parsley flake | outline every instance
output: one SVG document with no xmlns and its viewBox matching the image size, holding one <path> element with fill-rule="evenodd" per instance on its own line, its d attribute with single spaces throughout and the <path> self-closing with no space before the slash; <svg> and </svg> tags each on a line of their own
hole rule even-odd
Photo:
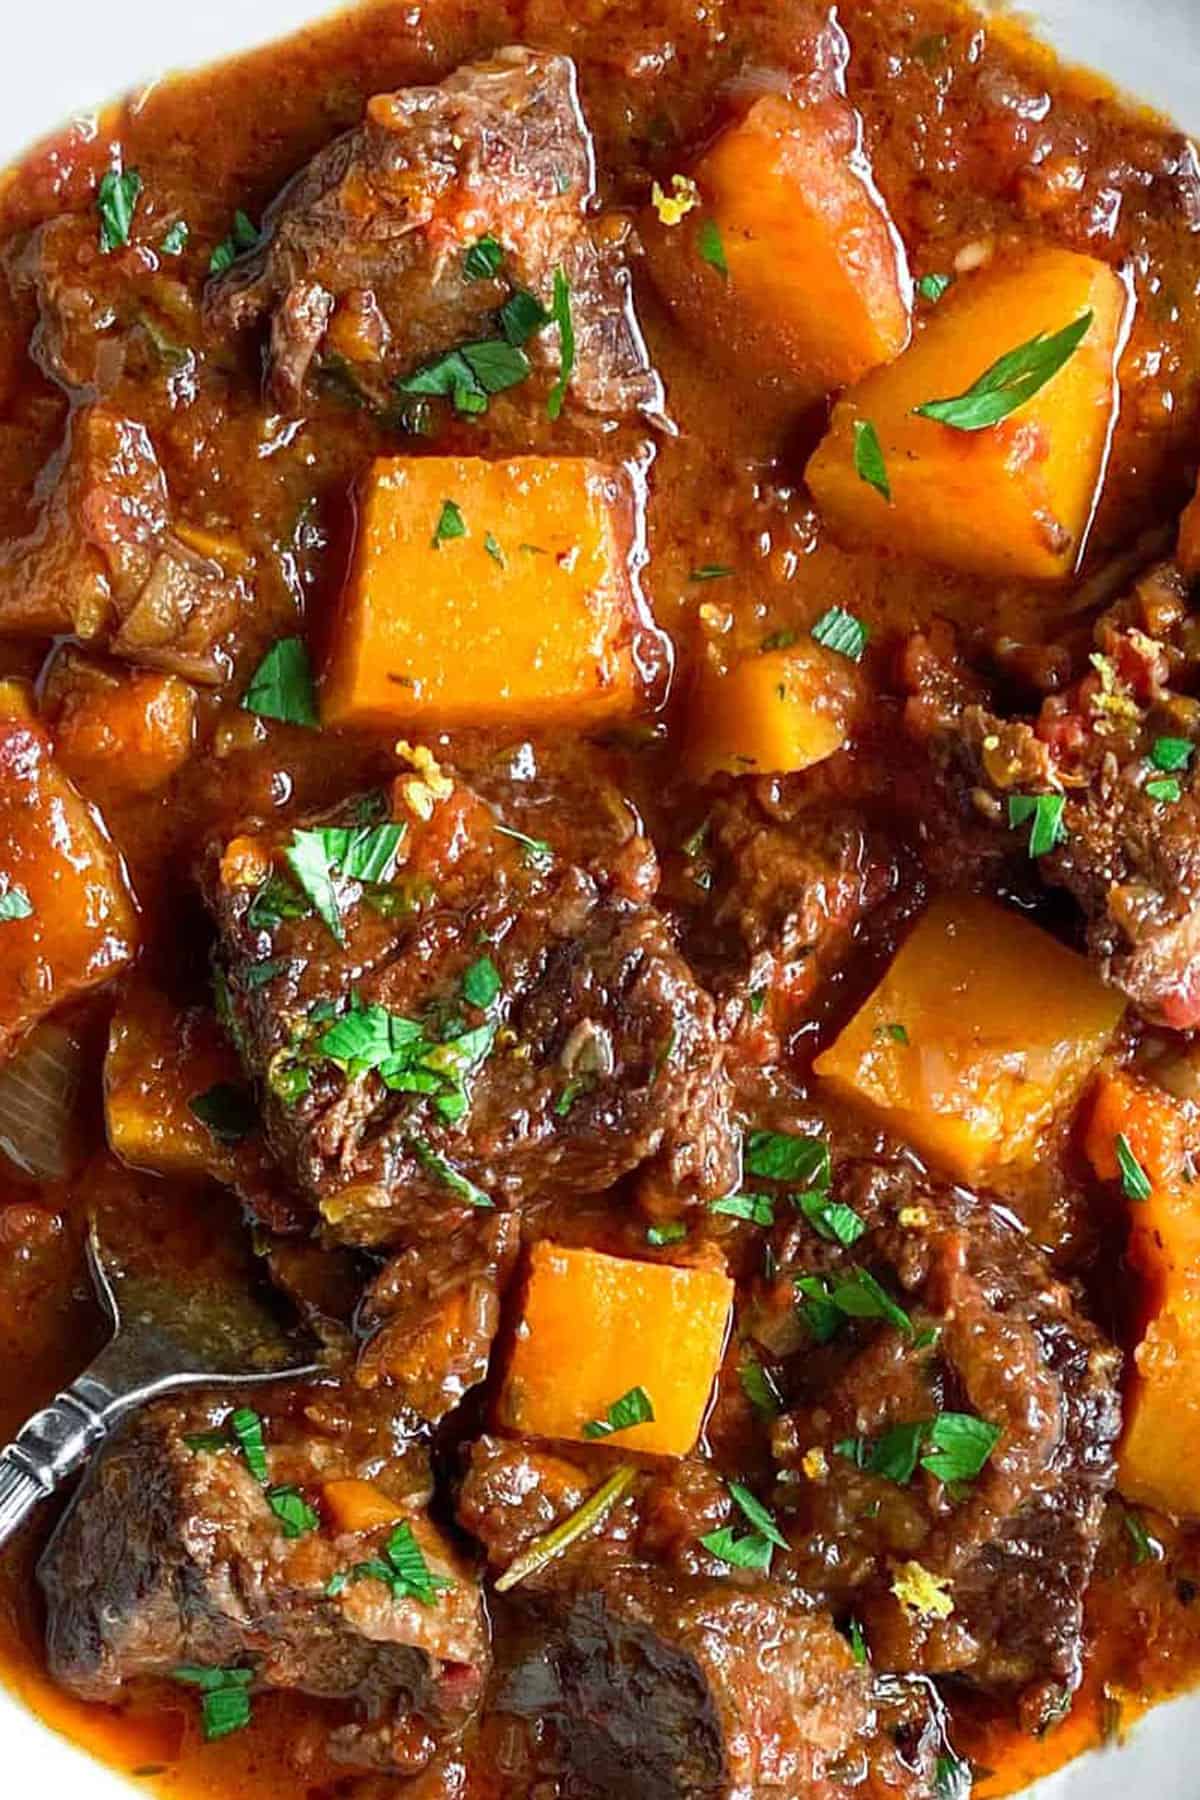
<svg viewBox="0 0 1200 1800">
<path fill-rule="evenodd" d="M 697 235 L 697 246 L 700 257 L 726 280 L 729 276 L 729 268 L 719 228 L 714 220 L 710 218 L 703 222 Z"/>
<path fill-rule="evenodd" d="M 1008 796 L 1007 809 L 1008 823 L 1011 829 L 1031 821 L 1028 854 L 1034 858 L 1047 854 L 1067 836 L 1063 820 L 1065 796 L 1053 794 L 1023 795 L 1016 794 Z"/>
<path fill-rule="evenodd" d="M 240 255 L 258 246 L 260 233 L 244 210 L 239 209 L 235 212 L 232 232 L 212 252 L 209 263 L 209 274 L 218 275 L 230 268 Z"/>
<path fill-rule="evenodd" d="M 732 1217 L 763 1227 L 772 1227 L 775 1221 L 774 1203 L 768 1195 L 740 1192 L 720 1198 L 710 1203 L 709 1210 L 714 1213 Z"/>
<path fill-rule="evenodd" d="M 472 1005 L 486 1011 L 492 1006 L 502 991 L 502 981 L 496 965 L 490 956 L 484 955 L 471 964 L 464 974 L 462 986 L 464 998 Z"/>
<path fill-rule="evenodd" d="M 248 1725 L 251 1717 L 251 1704 L 248 1690 L 253 1680 L 253 1671 L 236 1668 L 213 1668 L 181 1664 L 171 1671 L 173 1679 L 182 1684 L 195 1686 L 202 1691 L 202 1730 L 206 1741 L 214 1741 Z"/>
<path fill-rule="evenodd" d="M 570 285 L 562 268 L 555 269 L 551 318 L 559 329 L 560 372 L 547 401 L 547 416 L 554 422 L 560 417 L 569 383 L 574 369 L 576 350 L 576 341 L 571 308 Z"/>
<path fill-rule="evenodd" d="M 432 547 L 439 549 L 444 542 L 464 537 L 466 533 L 466 525 L 461 509 L 454 500 L 447 498 L 443 502 L 432 540 Z"/>
<path fill-rule="evenodd" d="M 701 1536 L 700 1543 L 713 1554 L 733 1567 L 769 1571 L 774 1548 L 789 1549 L 788 1541 L 781 1533 L 771 1513 L 743 1484 L 730 1480 L 728 1485 L 731 1496 L 742 1514 L 755 1529 L 738 1538 L 735 1527 L 727 1526 Z"/>
<path fill-rule="evenodd" d="M 266 1486 L 269 1477 L 263 1420 L 257 1412 L 247 1407 L 241 1407 L 234 1410 L 228 1421 L 228 1429 L 233 1440 L 241 1450 L 251 1474 L 261 1485 Z"/>
<path fill-rule="evenodd" d="M 866 1223 L 856 1211 L 848 1205 L 832 1201 L 827 1190 L 815 1189 L 792 1197 L 807 1221 L 821 1237 L 846 1247 L 852 1246 L 867 1230 Z"/>
<path fill-rule="evenodd" d="M 1145 789 L 1147 795 L 1160 804 L 1177 804 L 1182 796 L 1182 788 L 1178 779 L 1173 777 L 1164 777 L 1147 781 Z"/>
<path fill-rule="evenodd" d="M 778 1181 L 827 1188 L 832 1178 L 828 1144 L 817 1136 L 788 1134 L 756 1129 L 747 1140 L 744 1156 L 744 1165 L 747 1172 L 756 1176 Z"/>
<path fill-rule="evenodd" d="M 1114 1147 L 1123 1193 L 1131 1201 L 1143 1203 L 1149 1200 L 1152 1194 L 1152 1184 L 1124 1133 L 1117 1133 L 1114 1140 Z"/>
<path fill-rule="evenodd" d="M 826 611 L 811 629 L 811 636 L 816 642 L 856 663 L 861 662 L 868 639 L 868 628 L 855 614 L 839 606 L 833 606 Z"/>
<path fill-rule="evenodd" d="M 1195 745 L 1188 739 L 1168 736 L 1160 736 L 1154 741 L 1150 754 L 1150 759 L 1156 768 L 1167 773 L 1178 772 L 1186 769 L 1194 752 Z"/>
<path fill-rule="evenodd" d="M 317 1529 L 320 1522 L 317 1514 L 294 1485 L 287 1484 L 268 1489 L 265 1497 L 268 1505 L 280 1522 L 284 1539 L 295 1539 Z"/>
<path fill-rule="evenodd" d="M 736 572 L 732 566 L 716 564 L 708 564 L 698 566 L 690 571 L 688 579 L 694 583 L 703 583 L 726 578 L 731 576 Z"/>
<path fill-rule="evenodd" d="M 252 677 L 241 703 L 243 709 L 260 716 L 312 729 L 319 727 L 319 721 L 312 672 L 306 645 L 298 635 L 279 640 L 265 655 Z"/>
<path fill-rule="evenodd" d="M 239 1085 L 222 1082 L 191 1098 L 188 1103 L 189 1109 L 219 1143 L 230 1145 L 240 1142 L 253 1131 L 257 1122 L 257 1115 L 252 1096 L 247 1089 Z"/>
<path fill-rule="evenodd" d="M 880 494 L 885 501 L 891 503 L 892 495 L 882 448 L 875 427 L 869 420 L 854 420 L 853 431 L 854 435 L 853 456 L 855 470 L 860 479 Z"/>
<path fill-rule="evenodd" d="M 666 1222 L 660 1225 L 653 1225 L 647 1228 L 646 1235 L 647 1242 L 654 1247 L 664 1247 L 684 1240 L 688 1234 L 687 1224 L 680 1220 Z"/>
<path fill-rule="evenodd" d="M 0 923 L 13 922 L 31 917 L 34 909 L 27 890 L 20 885 L 14 884 L 0 892 Z"/>
<path fill-rule="evenodd" d="M 102 253 L 110 254 L 129 244 L 133 217 L 137 202 L 143 188 L 142 178 L 136 170 L 124 170 L 117 168 L 106 171 L 100 181 L 97 193 L 96 204 L 100 220 L 99 244 Z"/>
<path fill-rule="evenodd" d="M 937 304 L 953 283 L 954 276 L 944 273 L 931 273 L 921 277 L 917 284 L 917 290 L 920 296 L 932 304 Z"/>
<path fill-rule="evenodd" d="M 632 1388 L 607 1407 L 604 1419 L 592 1419 L 583 1426 L 583 1436 L 590 1440 L 602 1439 L 644 1423 L 653 1421 L 655 1417 L 652 1401 L 645 1389 L 640 1385 Z"/>
<path fill-rule="evenodd" d="M 160 247 L 162 253 L 176 256 L 181 254 L 185 248 L 190 234 L 188 224 L 182 220 L 177 220 L 170 225 L 162 240 Z"/>
<path fill-rule="evenodd" d="M 1089 308 L 1081 317 L 1051 336 L 1042 332 L 991 364 L 964 393 L 956 397 L 925 402 L 914 409 L 916 414 L 960 431 L 972 432 L 996 425 L 1031 399 L 1059 372 L 1081 344 L 1093 321 L 1093 313 Z"/>
<path fill-rule="evenodd" d="M 468 282 L 492 278 L 499 274 L 504 262 L 504 248 L 494 235 L 489 234 L 480 238 L 466 251 L 463 261 L 463 275 Z"/>
<path fill-rule="evenodd" d="M 397 390 L 404 394 L 450 398 L 457 412 L 472 415 L 485 413 L 493 396 L 523 382 L 530 374 L 530 363 L 523 350 L 501 338 L 484 340 L 462 345 L 422 365 L 410 375 L 396 381 Z"/>
</svg>

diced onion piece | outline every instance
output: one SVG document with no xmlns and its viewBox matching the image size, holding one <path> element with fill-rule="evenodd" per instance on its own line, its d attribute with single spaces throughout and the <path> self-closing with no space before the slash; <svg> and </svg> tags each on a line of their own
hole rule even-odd
<svg viewBox="0 0 1200 1800">
<path fill-rule="evenodd" d="M 37 1179 L 54 1180 L 67 1177 L 76 1165 L 79 1151 L 76 1115 L 83 1065 L 83 1047 L 70 1030 L 53 1021 L 45 1021 L 28 1033 L 10 1060 L 0 1068 L 0 1151 L 25 1174 Z"/>
</svg>

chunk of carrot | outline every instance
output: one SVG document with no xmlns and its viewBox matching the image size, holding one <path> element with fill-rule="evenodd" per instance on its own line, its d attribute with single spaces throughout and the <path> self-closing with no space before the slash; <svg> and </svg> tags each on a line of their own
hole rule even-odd
<svg viewBox="0 0 1200 1800">
<path fill-rule="evenodd" d="M 1084 1147 L 1099 1177 L 1115 1181 L 1123 1172 L 1117 1146 L 1136 1163 L 1150 1189 L 1145 1199 L 1133 1198 L 1137 1173 L 1125 1177 L 1131 1228 L 1128 1257 L 1141 1278 L 1141 1337 L 1133 1356 L 1125 1402 L 1125 1424 L 1118 1469 L 1119 1490 L 1131 1501 L 1177 1516 L 1200 1517 L 1200 1464 L 1195 1453 L 1200 1437 L 1200 1185 L 1193 1180 L 1192 1154 L 1200 1150 L 1194 1125 L 1176 1099 L 1144 1081 L 1123 1072 L 1100 1080 L 1087 1129 Z"/>
<path fill-rule="evenodd" d="M 720 1271 L 647 1263 L 542 1241 L 533 1247 L 526 1293 L 499 1407 L 501 1424 L 523 1435 L 584 1442 L 597 1435 L 586 1427 L 606 1421 L 609 1407 L 635 1388 L 645 1390 L 654 1418 L 611 1434 L 613 1446 L 673 1456 L 687 1455 L 697 1440 L 720 1364 L 733 1298 L 733 1282 Z"/>
<path fill-rule="evenodd" d="M 376 461 L 361 492 L 354 551 L 323 679 L 321 708 L 324 724 L 368 727 L 592 724 L 633 711 L 640 699 L 635 644 L 640 624 L 632 559 L 636 533 L 636 498 L 626 477 L 590 459 L 524 457 L 496 463 L 477 458 L 427 457 Z"/>
<path fill-rule="evenodd" d="M 701 664 L 689 705 L 688 758 L 692 771 L 703 781 L 719 771 L 736 775 L 801 771 L 831 755 L 846 742 L 860 692 L 854 664 L 806 638 L 795 644 L 746 656 L 725 670 L 709 659 Z"/>
<path fill-rule="evenodd" d="M 375 1483 L 367 1480 L 347 1478 L 325 1482 L 321 1489 L 322 1500 L 337 1530 L 348 1533 L 364 1533 L 395 1523 L 404 1517 L 410 1508 L 394 1500 Z"/>
<path fill-rule="evenodd" d="M 30 719 L 0 716 L 0 896 L 5 902 L 0 923 L 0 1060 L 7 1054 L 21 1032 L 59 1004 L 112 977 L 130 961 L 138 939 L 137 914 L 120 859 L 97 813 L 82 799 L 55 764 L 46 732 Z M 20 711 L 15 698 L 5 711 Z"/>
<path fill-rule="evenodd" d="M 140 987 L 124 996 L 112 1019 L 104 1070 L 104 1109 L 109 1146 L 115 1155 L 132 1167 L 181 1178 L 226 1174 L 231 1163 L 229 1150 L 192 1110 L 190 1102 L 222 1085 L 240 1085 L 244 1078 L 235 1051 L 220 1031 L 212 1014 L 197 1007 L 178 1012 L 156 989 Z"/>
<path fill-rule="evenodd" d="M 818 1075 L 845 1099 L 864 1107 L 901 1138 L 906 1138 L 954 1176 L 971 1181 L 993 1167 L 1031 1162 L 1047 1125 L 1073 1105 L 1116 1030 L 1125 1005 L 1121 996 L 1101 982 L 1083 959 L 1017 914 L 988 901 L 965 896 L 934 901 L 901 947 L 876 989 L 814 1066 Z"/>
<path fill-rule="evenodd" d="M 858 116 L 840 97 L 802 106 L 782 95 L 764 95 L 716 139 L 692 170 L 700 204 L 676 224 L 665 224 L 650 211 L 643 232 L 658 287 L 686 327 L 723 361 L 784 382 L 796 404 L 806 405 L 896 356 L 908 341 L 910 284 L 903 249 L 860 153 Z"/>
<path fill-rule="evenodd" d="M 891 366 L 871 373 L 836 405 L 829 431 L 808 465 L 807 482 L 825 518 L 840 536 L 989 576 L 1055 580 L 1071 575 L 1082 553 L 1105 467 L 1118 398 L 1117 367 L 1128 303 L 1124 284 L 1106 263 L 1059 249 L 1043 249 L 960 281 L 946 296 L 910 348 Z M 999 422 L 978 430 L 961 430 L 915 413 L 921 404 L 960 396 L 1002 357 L 1036 338 L 1068 327 L 1090 310 L 1093 320 L 1079 347 L 1042 388 Z M 856 463 L 861 427 L 873 427 L 882 452 L 891 500 L 861 477 Z"/>
</svg>

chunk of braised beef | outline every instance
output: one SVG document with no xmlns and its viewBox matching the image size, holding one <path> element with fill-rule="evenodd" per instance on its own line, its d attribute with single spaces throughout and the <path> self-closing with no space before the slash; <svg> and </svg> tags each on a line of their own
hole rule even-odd
<svg viewBox="0 0 1200 1800">
<path fill-rule="evenodd" d="M 614 414 L 658 404 L 660 393 L 633 310 L 629 280 L 615 222 L 587 218 L 595 194 L 592 142 L 578 102 L 574 67 L 569 58 L 511 46 L 458 70 L 439 85 L 377 95 L 368 103 L 364 123 L 325 149 L 286 186 L 265 216 L 259 245 L 212 285 L 206 307 L 218 330 L 243 328 L 270 313 L 269 383 L 279 406 L 298 410 L 309 373 L 343 375 L 383 405 L 395 378 L 464 343 L 501 336 L 498 311 L 517 290 L 533 296 L 548 314 L 558 270 L 567 281 L 576 338 L 571 391 L 586 407 Z M 526 344 L 531 357 L 557 368 L 558 351 L 538 332 Z M 498 267 L 482 251 L 478 269 L 465 260 L 481 240 L 493 240 L 504 252 Z"/>
<path fill-rule="evenodd" d="M 126 1684 L 146 1676 L 169 1677 L 181 1666 L 250 1669 L 255 1688 L 284 1689 L 355 1704 L 358 1719 L 347 1726 L 343 1706 L 331 1720 L 331 1751 L 347 1761 L 379 1761 L 410 1774 L 461 1733 L 479 1702 L 490 1659 L 481 1597 L 470 1570 L 424 1514 L 429 1482 L 422 1458 L 405 1454 L 389 1413 L 327 1401 L 315 1389 L 298 1423 L 268 1422 L 266 1487 L 229 1435 L 228 1405 L 160 1403 L 137 1417 L 99 1458 L 43 1555 L 38 1573 L 47 1603 L 47 1654 L 53 1678 L 81 1697 L 112 1703 Z M 396 1520 L 406 1520 L 430 1572 L 443 1582 L 432 1605 L 352 1571 L 385 1555 L 386 1526 L 365 1535 L 340 1530 L 322 1495 L 325 1482 L 368 1477 L 396 1501 Z M 290 1537 L 269 1498 L 283 1489 L 313 1510 L 313 1523 Z"/>
<path fill-rule="evenodd" d="M 404 1250 L 390 1260 L 365 1294 L 358 1315 L 358 1329 L 367 1335 L 358 1357 L 357 1380 L 364 1387 L 387 1386 L 397 1402 L 427 1421 L 438 1422 L 487 1376 L 493 1342 L 500 1323 L 501 1297 L 519 1248 L 519 1221 L 514 1213 L 475 1217 L 450 1237 Z"/>
<path fill-rule="evenodd" d="M 833 1199 L 852 1208 L 865 1230 L 845 1249 L 800 1223 L 777 1228 L 778 1286 L 809 1276 L 833 1286 L 865 1269 L 900 1314 L 867 1304 L 865 1321 L 819 1311 L 786 1369 L 791 1406 L 774 1430 L 776 1456 L 799 1477 L 787 1490 L 795 1508 L 789 1527 L 798 1573 L 864 1622 L 877 1665 L 888 1670 L 949 1674 L 1017 1695 L 1025 1727 L 1038 1730 L 1070 1699 L 1083 1675 L 1083 1601 L 1095 1558 L 1120 1426 L 1119 1354 L 1081 1313 L 1077 1299 L 1006 1215 L 961 1191 L 936 1189 L 905 1165 L 848 1164 L 836 1178 Z M 925 1467 L 938 1441 L 910 1430 L 943 1414 L 978 1419 L 995 1432 L 980 1467 L 959 1479 Z M 820 1289 L 800 1290 L 799 1309 L 821 1303 Z"/>
<path fill-rule="evenodd" d="M 688 1130 L 706 1088 L 715 1112 L 724 1101 L 712 1010 L 647 897 L 655 882 L 653 855 L 630 812 L 593 769 L 589 807 L 608 822 L 584 867 L 558 849 L 554 779 L 492 783 L 493 801 L 441 773 L 399 779 L 394 799 L 401 833 L 386 881 L 339 881 L 342 943 L 299 891 L 287 867 L 288 835 L 270 832 L 229 845 L 209 885 L 233 1024 L 248 1067 L 261 1083 L 268 1133 L 277 1152 L 337 1236 L 356 1243 L 418 1242 L 456 1230 L 480 1207 L 512 1209 L 538 1193 L 602 1191 Z M 373 1051 L 338 1054 L 335 1028 L 366 1028 Z"/>
<path fill-rule="evenodd" d="M 250 591 L 241 574 L 228 571 L 215 556 L 186 542 L 177 527 L 166 478 L 147 429 L 139 423 L 99 404 L 80 407 L 72 416 L 63 447 L 43 474 L 40 523 L 28 537 L 0 546 L 0 628 L 16 633 L 67 634 L 104 643 L 115 655 L 205 684 L 220 684 L 233 670 L 228 644 L 249 603 Z"/>
<path fill-rule="evenodd" d="M 1086 921 L 1088 947 L 1105 979 L 1123 990 L 1149 1021 L 1184 1030 L 1200 1022 L 1200 799 L 1194 783 L 1194 744 L 1200 740 L 1200 714 L 1190 691 L 1195 681 L 1194 625 L 1186 583 L 1173 564 L 1161 564 L 1144 574 L 1131 593 L 1101 616 L 1065 690 L 1047 695 L 1036 715 L 1005 716 L 984 702 L 949 695 L 939 707 L 928 689 L 918 710 L 910 703 L 909 724 L 927 744 L 937 776 L 937 798 L 951 816 L 940 842 L 951 845 L 962 865 L 995 870 L 1004 859 L 1025 860 L 1031 821 L 1010 822 L 1012 800 L 1040 796 L 1059 813 L 1050 844 L 1035 857 L 1038 875 L 1075 898 Z M 1177 767 L 1159 767 L 1157 744 L 1173 739 Z"/>
</svg>

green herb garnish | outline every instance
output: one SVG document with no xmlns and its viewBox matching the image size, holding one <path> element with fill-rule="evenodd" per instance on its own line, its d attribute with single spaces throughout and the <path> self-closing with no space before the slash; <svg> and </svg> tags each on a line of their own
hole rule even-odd
<svg viewBox="0 0 1200 1800">
<path fill-rule="evenodd" d="M 782 1409 L 782 1397 L 770 1372 L 756 1358 L 748 1357 L 739 1364 L 738 1373 L 739 1381 L 744 1393 L 755 1410 L 767 1417 L 777 1416 Z"/>
<path fill-rule="evenodd" d="M 953 275 L 942 273 L 931 273 L 921 277 L 917 284 L 917 291 L 922 298 L 933 304 L 939 302 L 954 281 Z"/>
<path fill-rule="evenodd" d="M 336 1573 L 326 1586 L 326 1594 L 336 1598 L 348 1585 L 367 1579 L 378 1580 L 390 1589 L 394 1600 L 413 1599 L 430 1608 L 435 1604 L 439 1593 L 450 1590 L 454 1585 L 452 1581 L 431 1571 L 409 1523 L 405 1520 L 393 1530 L 384 1549 L 383 1555 L 355 1565 L 351 1569 Z"/>
<path fill-rule="evenodd" d="M 852 613 L 838 605 L 828 609 L 811 629 L 811 636 L 816 642 L 856 663 L 862 660 L 869 635 L 866 625 Z"/>
<path fill-rule="evenodd" d="M 743 1485 L 731 1480 L 728 1484 L 730 1493 L 740 1511 L 755 1529 L 738 1538 L 734 1527 L 728 1526 L 702 1536 L 699 1541 L 712 1554 L 735 1567 L 765 1571 L 769 1570 L 774 1548 L 789 1549 L 788 1541 L 782 1534 L 769 1510 Z"/>
<path fill-rule="evenodd" d="M 956 397 L 927 402 L 915 408 L 916 414 L 960 431 L 974 432 L 997 424 L 1031 399 L 1058 373 L 1082 343 L 1093 321 L 1093 312 L 1089 309 L 1079 318 L 1053 335 L 1042 333 L 996 360 L 964 393 Z"/>
<path fill-rule="evenodd" d="M 607 1407 L 604 1419 L 593 1419 L 582 1426 L 585 1439 L 594 1440 L 606 1438 L 617 1432 L 627 1430 L 646 1422 L 652 1422 L 655 1417 L 651 1398 L 641 1385 L 632 1388 Z"/>
<path fill-rule="evenodd" d="M 239 1407 L 233 1411 L 227 1423 L 232 1438 L 241 1451 L 252 1475 L 261 1485 L 266 1486 L 269 1479 L 263 1420 L 257 1412 L 247 1407 Z"/>
<path fill-rule="evenodd" d="M 552 321 L 557 325 L 559 334 L 560 368 L 558 377 L 547 400 L 547 415 L 553 422 L 560 417 L 568 386 L 575 366 L 576 342 L 571 308 L 570 287 L 565 272 L 560 268 L 555 270 L 551 315 Z"/>
<path fill-rule="evenodd" d="M 1192 741 L 1184 738 L 1167 736 L 1160 736 L 1155 740 L 1150 753 L 1151 760 L 1156 768 L 1167 773 L 1182 771 L 1187 768 L 1193 754 L 1195 747 Z"/>
<path fill-rule="evenodd" d="M 472 1005 L 486 1011 L 492 1006 L 502 991 L 502 982 L 499 971 L 490 956 L 484 955 L 471 964 L 464 974 L 462 985 L 464 998 Z"/>
<path fill-rule="evenodd" d="M 183 1684 L 195 1686 L 202 1690 L 202 1730 L 206 1741 L 214 1741 L 248 1725 L 251 1717 L 249 1689 L 254 1677 L 251 1670 L 232 1668 L 211 1668 L 181 1664 L 171 1671 L 173 1679 Z"/>
<path fill-rule="evenodd" d="M 498 833 L 516 842 L 524 849 L 526 863 L 538 873 L 546 873 L 553 864 L 553 852 L 548 842 L 533 837 L 516 829 L 497 823 L 495 828 Z"/>
<path fill-rule="evenodd" d="M 1008 824 L 1012 829 L 1031 820 L 1028 852 L 1031 857 L 1037 858 L 1050 852 L 1066 835 L 1063 819 L 1066 798 L 1062 795 L 1041 794 L 1037 795 L 1009 795 L 1007 805 Z"/>
<path fill-rule="evenodd" d="M 530 373 L 530 364 L 523 350 L 503 339 L 489 339 L 463 345 L 427 362 L 407 377 L 399 379 L 395 385 L 404 394 L 450 398 L 459 413 L 478 415 L 487 411 L 491 397 L 524 381 Z"/>
<path fill-rule="evenodd" d="M 867 1230 L 866 1223 L 854 1209 L 845 1204 L 832 1201 L 826 1190 L 817 1188 L 794 1196 L 794 1201 L 808 1222 L 823 1238 L 846 1247 L 852 1246 Z"/>
<path fill-rule="evenodd" d="M 215 275 L 221 274 L 231 266 L 242 253 L 257 247 L 260 234 L 247 214 L 239 208 L 235 213 L 232 231 L 228 237 L 215 247 L 209 262 L 209 273 Z"/>
<path fill-rule="evenodd" d="M 1160 804 L 1177 804 L 1182 796 L 1182 788 L 1180 782 L 1175 777 L 1164 777 L 1147 781 L 1145 789 L 1147 795 Z"/>
<path fill-rule="evenodd" d="M 375 884 L 387 882 L 394 872 L 399 844 L 406 830 L 403 823 L 387 823 L 373 826 L 320 828 L 294 831 L 292 843 L 284 854 L 301 888 L 340 945 L 345 944 L 345 930 L 335 872 L 345 880 Z"/>
<path fill-rule="evenodd" d="M 28 893 L 22 886 L 14 884 L 0 892 L 0 923 L 18 921 L 32 916 L 34 909 Z"/>
<path fill-rule="evenodd" d="M 134 211 L 143 187 L 142 178 L 136 170 L 109 169 L 101 178 L 97 193 L 96 204 L 100 220 L 99 242 L 102 253 L 109 254 L 129 244 Z"/>
<path fill-rule="evenodd" d="M 504 262 L 504 248 L 496 237 L 489 234 L 480 238 L 466 251 L 463 261 L 463 272 L 465 280 L 474 281 L 492 278 L 499 274 Z"/>
<path fill-rule="evenodd" d="M 1117 1133 L 1114 1140 L 1114 1149 L 1119 1171 L 1123 1194 L 1132 1201 L 1142 1203 L 1150 1199 L 1153 1191 L 1151 1182 L 1124 1133 Z"/>
<path fill-rule="evenodd" d="M 453 499 L 444 499 L 432 539 L 432 546 L 438 548 L 447 541 L 464 537 L 466 533 L 466 525 L 461 509 Z"/>
<path fill-rule="evenodd" d="M 758 1129 L 751 1133 L 746 1143 L 743 1165 L 749 1174 L 777 1181 L 827 1188 L 832 1177 L 828 1145 L 823 1139 L 809 1135 L 793 1135 Z"/>
<path fill-rule="evenodd" d="M 414 1139 L 409 1141 L 413 1150 L 424 1167 L 467 1204 L 477 1209 L 491 1209 L 495 1204 L 491 1197 L 422 1140 Z"/>
<path fill-rule="evenodd" d="M 732 576 L 735 572 L 733 566 L 713 564 L 705 564 L 692 569 L 689 573 L 689 581 L 696 583 L 703 583 L 726 578 Z"/>
<path fill-rule="evenodd" d="M 688 1227 L 682 1220 L 666 1222 L 660 1225 L 654 1225 L 647 1228 L 646 1235 L 647 1242 L 654 1247 L 664 1247 L 684 1240 L 688 1234 Z"/>
<path fill-rule="evenodd" d="M 291 1484 L 268 1488 L 265 1498 L 270 1509 L 280 1521 L 285 1539 L 295 1539 L 318 1528 L 320 1521 L 316 1512 L 305 1500 L 297 1488 Z"/>
<path fill-rule="evenodd" d="M 729 277 L 729 269 L 720 231 L 715 221 L 711 218 L 704 221 L 700 227 L 697 237 L 697 247 L 702 260 L 717 271 L 724 279 Z"/>
<path fill-rule="evenodd" d="M 708 1209 L 714 1213 L 729 1216 L 763 1227 L 770 1227 L 775 1223 L 774 1204 L 770 1196 L 755 1193 L 739 1192 L 710 1202 Z"/>
<path fill-rule="evenodd" d="M 180 255 L 185 248 L 189 237 L 189 226 L 184 220 L 177 220 L 170 225 L 162 240 L 160 247 L 162 253 L 172 255 Z"/>
<path fill-rule="evenodd" d="M 253 675 L 241 703 L 244 709 L 261 716 L 309 728 L 318 728 L 319 722 L 312 672 L 307 649 L 302 637 L 295 636 L 279 640 L 266 654 Z"/>
<path fill-rule="evenodd" d="M 875 427 L 869 420 L 854 420 L 853 432 L 854 436 L 853 456 L 855 470 L 860 479 L 871 487 L 890 503 L 892 495 L 883 453 Z"/>
</svg>

